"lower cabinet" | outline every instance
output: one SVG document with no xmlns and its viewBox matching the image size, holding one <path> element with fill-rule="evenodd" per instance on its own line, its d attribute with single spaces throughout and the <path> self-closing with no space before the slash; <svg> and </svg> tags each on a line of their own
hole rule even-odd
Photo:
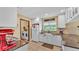
<svg viewBox="0 0 79 59">
<path fill-rule="evenodd" d="M 41 34 L 40 36 L 40 40 L 39 38 L 40 42 L 42 42 L 55 45 L 60 46 L 62 45 L 62 39 L 60 35 L 53 35 L 45 34 L 47 35 Z"/>
</svg>

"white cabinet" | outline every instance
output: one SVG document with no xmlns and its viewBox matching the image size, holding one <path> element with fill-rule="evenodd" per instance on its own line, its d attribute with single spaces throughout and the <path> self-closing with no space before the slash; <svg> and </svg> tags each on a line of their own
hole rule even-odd
<svg viewBox="0 0 79 59">
<path fill-rule="evenodd" d="M 0 7 L 0 27 L 16 27 L 17 23 L 16 19 L 17 17 L 17 8 L 13 7 Z"/>
<path fill-rule="evenodd" d="M 47 34 L 40 34 L 40 38 L 39 36 L 40 42 L 42 42 L 55 45 L 60 46 L 61 46 L 62 42 L 61 44 L 62 40 L 62 39 L 60 35 L 55 35 L 49 34 L 45 33 Z"/>
<path fill-rule="evenodd" d="M 66 18 L 65 20 L 65 15 L 59 15 L 58 18 L 58 28 L 65 28 Z"/>
</svg>

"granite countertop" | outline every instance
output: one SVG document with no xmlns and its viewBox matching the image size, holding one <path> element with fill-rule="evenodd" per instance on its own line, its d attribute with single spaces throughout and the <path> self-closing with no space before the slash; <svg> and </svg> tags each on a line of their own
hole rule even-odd
<svg viewBox="0 0 79 59">
<path fill-rule="evenodd" d="M 28 41 L 21 40 L 17 40 L 19 41 L 16 41 L 16 46 L 11 49 L 7 50 L 9 51 L 13 51 L 29 43 Z"/>
</svg>

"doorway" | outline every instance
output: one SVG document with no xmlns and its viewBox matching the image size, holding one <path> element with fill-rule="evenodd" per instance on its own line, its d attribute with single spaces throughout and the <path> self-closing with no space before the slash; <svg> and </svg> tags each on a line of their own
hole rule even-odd
<svg viewBox="0 0 79 59">
<path fill-rule="evenodd" d="M 24 19 L 20 19 L 20 36 L 21 40 L 28 41 L 29 41 L 29 21 Z"/>
</svg>

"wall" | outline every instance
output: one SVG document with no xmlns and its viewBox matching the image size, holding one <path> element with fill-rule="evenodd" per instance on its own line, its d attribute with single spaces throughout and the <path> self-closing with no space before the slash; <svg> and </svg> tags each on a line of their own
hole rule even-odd
<svg viewBox="0 0 79 59">
<path fill-rule="evenodd" d="M 17 23 L 16 18 L 17 20 L 17 8 L 15 7 L 0 7 L 0 27 L 16 27 Z"/>
<path fill-rule="evenodd" d="M 65 29 L 64 32 L 66 34 L 74 34 L 79 35 L 79 28 L 76 27 L 79 26 L 79 17 L 77 20 L 75 19 L 76 20 L 67 24 Z"/>
</svg>

